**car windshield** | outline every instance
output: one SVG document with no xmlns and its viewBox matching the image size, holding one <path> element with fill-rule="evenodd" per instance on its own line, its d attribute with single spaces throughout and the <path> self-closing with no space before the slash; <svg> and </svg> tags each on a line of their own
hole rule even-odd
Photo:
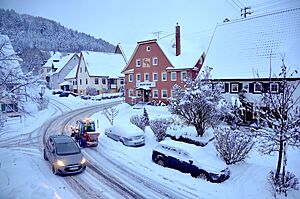
<svg viewBox="0 0 300 199">
<path fill-rule="evenodd" d="M 56 146 L 56 151 L 58 155 L 67 155 L 80 153 L 80 150 L 77 145 L 73 142 L 69 142 L 65 143 L 57 143 Z"/>
</svg>

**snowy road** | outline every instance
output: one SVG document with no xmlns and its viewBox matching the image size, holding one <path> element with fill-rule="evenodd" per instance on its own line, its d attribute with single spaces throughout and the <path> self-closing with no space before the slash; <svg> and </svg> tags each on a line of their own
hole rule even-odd
<svg viewBox="0 0 300 199">
<path fill-rule="evenodd" d="M 136 172 L 109 155 L 103 148 L 85 148 L 83 151 L 89 163 L 85 172 L 79 175 L 73 176 L 68 176 L 63 178 L 78 196 L 80 198 L 127 198 L 125 199 L 134 198 L 168 198 L 177 199 L 190 198 L 186 195 L 151 179 Z M 105 107 L 117 105 L 120 102 L 112 102 L 110 103 L 74 110 L 62 113 L 62 115 L 44 124 L 44 135 L 43 137 L 44 141 L 47 136 L 61 132 L 68 134 L 70 133 L 69 128 L 70 125 L 75 123 L 76 120 L 93 114 L 104 109 Z M 56 106 L 60 106 L 58 103 Z M 197 198 L 195 195 L 193 198 Z"/>
</svg>

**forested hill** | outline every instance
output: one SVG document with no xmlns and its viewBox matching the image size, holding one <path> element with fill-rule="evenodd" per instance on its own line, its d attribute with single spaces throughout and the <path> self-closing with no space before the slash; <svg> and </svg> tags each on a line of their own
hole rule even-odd
<svg viewBox="0 0 300 199">
<path fill-rule="evenodd" d="M 115 50 L 115 46 L 101 39 L 97 39 L 87 34 L 83 33 L 67 28 L 52 20 L 47 19 L 40 17 L 34 17 L 29 15 L 21 14 L 16 13 L 14 10 L 10 10 L 0 9 L 0 33 L 3 34 L 8 35 L 16 52 L 21 52 L 26 49 L 31 48 L 36 48 L 40 50 L 47 51 L 74 52 L 79 52 L 83 50 L 99 51 L 108 52 L 112 52 Z"/>
</svg>

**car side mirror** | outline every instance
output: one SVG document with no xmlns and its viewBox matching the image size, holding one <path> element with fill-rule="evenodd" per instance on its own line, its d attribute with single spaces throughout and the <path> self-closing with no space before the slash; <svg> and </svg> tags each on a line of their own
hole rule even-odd
<svg viewBox="0 0 300 199">
<path fill-rule="evenodd" d="M 189 162 L 191 164 L 193 164 L 193 160 L 190 159 Z"/>
</svg>

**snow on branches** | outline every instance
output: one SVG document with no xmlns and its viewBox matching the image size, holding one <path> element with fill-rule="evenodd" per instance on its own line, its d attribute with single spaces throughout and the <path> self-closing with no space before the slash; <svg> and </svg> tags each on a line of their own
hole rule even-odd
<svg viewBox="0 0 300 199">
<path fill-rule="evenodd" d="M 237 129 L 233 130 L 229 128 L 219 128 L 215 129 L 215 139 L 214 143 L 218 152 L 222 158 L 226 163 L 227 164 L 234 164 L 241 161 L 245 159 L 250 151 L 254 145 L 254 143 L 251 136 Z"/>
<path fill-rule="evenodd" d="M 117 116 L 119 112 L 116 108 L 112 107 L 108 108 L 105 108 L 102 113 L 103 113 L 103 115 L 107 118 L 111 125 L 113 125 L 115 117 Z"/>
<path fill-rule="evenodd" d="M 166 132 L 168 128 L 171 124 L 170 119 L 166 118 L 155 118 L 157 119 L 151 120 L 149 122 L 150 128 L 151 128 L 153 132 L 156 137 L 158 142 L 162 140 L 166 137 Z"/>
<path fill-rule="evenodd" d="M 194 81 L 187 79 L 184 89 L 177 85 L 173 86 L 173 97 L 169 99 L 169 111 L 173 114 L 177 115 L 185 122 L 194 126 L 199 136 L 203 136 L 205 130 L 211 126 L 215 126 L 219 121 L 219 110 L 218 106 L 221 99 L 221 84 L 211 84 L 208 79 L 201 79 L 199 78 Z M 208 77 L 205 74 L 204 77 Z"/>
</svg>

